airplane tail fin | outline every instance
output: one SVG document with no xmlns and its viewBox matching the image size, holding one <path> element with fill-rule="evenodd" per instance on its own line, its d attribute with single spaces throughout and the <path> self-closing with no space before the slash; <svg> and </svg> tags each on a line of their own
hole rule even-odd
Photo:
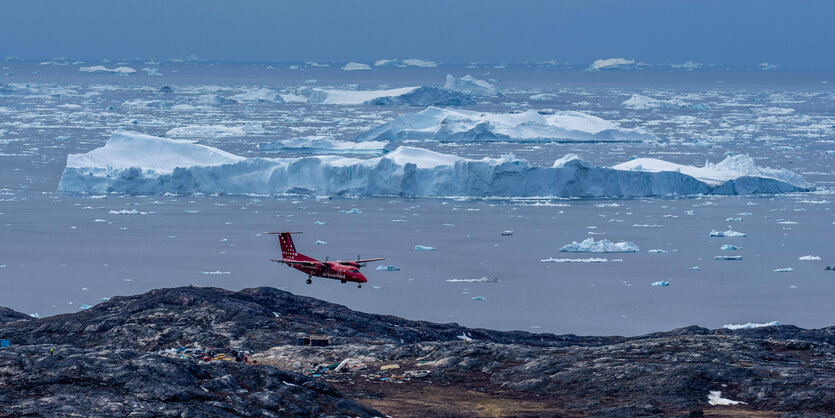
<svg viewBox="0 0 835 418">
<path fill-rule="evenodd" d="M 298 254 L 297 252 L 292 239 L 291 234 L 301 234 L 301 232 L 269 232 L 269 234 L 275 234 L 279 235 L 279 243 L 282 253 L 283 258 L 291 260 L 304 258 L 305 259 L 308 257 Z"/>
</svg>

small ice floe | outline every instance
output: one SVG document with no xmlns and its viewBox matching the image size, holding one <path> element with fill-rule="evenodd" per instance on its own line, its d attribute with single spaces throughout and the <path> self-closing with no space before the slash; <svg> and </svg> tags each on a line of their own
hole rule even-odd
<svg viewBox="0 0 835 418">
<path fill-rule="evenodd" d="M 740 256 L 716 256 L 715 255 L 714 260 L 727 261 L 742 261 L 744 257 Z"/>
<path fill-rule="evenodd" d="M 72 136 L 57 136 L 52 139 L 55 141 L 63 142 L 66 141 L 70 141 L 72 138 Z"/>
<path fill-rule="evenodd" d="M 377 290 L 381 289 L 381 286 L 375 285 L 371 287 L 373 288 L 371 289 Z"/>
<path fill-rule="evenodd" d="M 669 282 L 665 281 L 657 281 L 650 284 L 650 285 L 654 287 L 667 287 L 669 286 Z"/>
<path fill-rule="evenodd" d="M 422 251 L 433 251 L 437 249 L 435 247 L 420 245 L 416 245 L 415 248 L 415 250 Z"/>
<path fill-rule="evenodd" d="M 357 214 L 362 213 L 362 211 L 355 208 L 353 208 L 349 210 L 340 210 L 339 213 L 346 214 Z"/>
<path fill-rule="evenodd" d="M 712 230 L 709 234 L 710 237 L 747 237 L 747 234 L 737 231 L 732 230 L 722 231 Z"/>
<path fill-rule="evenodd" d="M 647 251 L 649 253 L 657 253 L 659 254 L 668 253 L 668 251 L 663 249 L 652 249 Z"/>
<path fill-rule="evenodd" d="M 594 238 L 589 238 L 579 243 L 575 241 L 570 244 L 564 246 L 558 251 L 565 252 L 587 252 L 600 253 L 623 252 L 638 252 L 639 250 L 638 246 L 631 242 L 622 242 L 614 243 L 605 239 L 595 242 Z"/>
<path fill-rule="evenodd" d="M 80 308 L 80 310 L 85 310 L 91 308 L 91 306 L 90 305 L 82 304 Z"/>
<path fill-rule="evenodd" d="M 730 218 L 726 218 L 725 221 L 730 222 L 741 222 L 742 220 L 742 218 L 740 217 L 728 217 Z"/>
<path fill-rule="evenodd" d="M 314 225 L 325 225 L 328 223 L 323 221 L 318 221 L 318 220 L 314 222 Z"/>
<path fill-rule="evenodd" d="M 634 224 L 633 227 L 650 228 L 659 228 L 663 227 L 663 225 L 655 224 Z"/>
<path fill-rule="evenodd" d="M 505 230 L 499 235 L 504 236 L 512 236 L 513 234 L 513 230 Z"/>
<path fill-rule="evenodd" d="M 111 300 L 110 299 L 109 297 L 108 297 L 103 297 L 98 300 L 104 302 Z"/>
<path fill-rule="evenodd" d="M 708 403 L 715 406 L 722 405 L 730 405 L 745 404 L 745 402 L 737 401 L 728 399 L 721 396 L 721 391 L 710 391 L 708 395 Z"/>
<path fill-rule="evenodd" d="M 801 261 L 820 261 L 821 259 L 821 257 L 812 255 L 805 255 L 807 256 L 802 256 L 798 258 Z"/>
<path fill-rule="evenodd" d="M 782 323 L 778 321 L 772 321 L 765 323 L 754 323 L 750 322 L 745 324 L 729 324 L 723 325 L 724 329 L 734 330 L 745 329 L 751 329 L 764 327 L 777 326 L 782 325 Z"/>
<path fill-rule="evenodd" d="M 689 268 L 690 271 L 701 271 L 702 269 L 698 266 L 694 266 Z"/>
<path fill-rule="evenodd" d="M 40 318 L 40 314 L 36 312 L 35 313 L 27 314 L 31 317 L 35 319 L 39 319 Z"/>
<path fill-rule="evenodd" d="M 773 270 L 773 272 L 793 272 L 793 268 L 787 267 L 785 268 L 778 268 Z"/>
<path fill-rule="evenodd" d="M 547 259 L 541 259 L 540 262 L 563 263 L 605 263 L 609 261 L 607 258 L 586 258 L 570 259 L 568 258 L 558 259 L 551 257 Z"/>
<path fill-rule="evenodd" d="M 473 279 L 447 279 L 446 282 L 455 283 L 473 283 L 486 282 L 490 282 L 489 278 L 485 276 L 482 276 L 484 277 Z"/>
<path fill-rule="evenodd" d="M 481 296 L 477 296 L 470 298 L 475 301 L 481 301 L 485 300 L 485 297 Z"/>
<path fill-rule="evenodd" d="M 231 272 L 225 271 L 202 271 L 201 274 L 206 275 L 227 275 L 231 274 Z"/>
<path fill-rule="evenodd" d="M 377 271 L 400 271 L 400 269 L 401 268 L 390 265 L 381 265 L 376 268 Z"/>
<path fill-rule="evenodd" d="M 109 214 L 118 215 L 144 215 L 148 214 L 148 212 L 144 212 L 134 209 L 128 210 L 124 209 L 122 210 L 111 210 L 110 209 Z"/>
<path fill-rule="evenodd" d="M 184 213 L 191 214 L 197 214 L 201 211 L 197 210 L 184 210 Z"/>
<path fill-rule="evenodd" d="M 728 244 L 727 244 L 720 246 L 720 250 L 729 250 L 727 251 L 736 250 L 740 250 L 743 248 L 741 247 L 740 247 Z"/>
<path fill-rule="evenodd" d="M 327 242 L 319 240 L 318 239 L 315 243 L 315 245 L 326 245 L 327 243 Z"/>
<path fill-rule="evenodd" d="M 779 224 L 790 225 L 795 225 L 798 223 L 790 220 L 780 219 L 776 222 Z"/>
<path fill-rule="evenodd" d="M 94 222 L 97 223 L 101 223 L 108 222 L 107 220 L 103 219 L 94 219 L 93 223 Z"/>
</svg>

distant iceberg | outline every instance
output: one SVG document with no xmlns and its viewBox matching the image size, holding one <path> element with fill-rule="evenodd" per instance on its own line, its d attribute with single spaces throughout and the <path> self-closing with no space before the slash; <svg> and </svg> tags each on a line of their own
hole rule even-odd
<svg viewBox="0 0 835 418">
<path fill-rule="evenodd" d="M 394 59 L 382 59 L 375 62 L 374 65 L 376 67 L 407 67 L 411 66 L 414 67 L 433 68 L 438 66 L 436 62 L 418 59 L 406 59 L 402 60 Z"/>
<path fill-rule="evenodd" d="M 192 193 L 273 194 L 295 193 L 360 196 L 399 195 L 403 196 L 590 197 L 634 197 L 700 194 L 740 194 L 806 191 L 813 189 L 800 176 L 787 170 L 762 169 L 753 165 L 739 165 L 746 170 L 735 174 L 730 169 L 738 165 L 719 163 L 709 169 L 681 166 L 659 160 L 652 160 L 657 171 L 596 167 L 575 157 L 561 161 L 558 166 L 535 166 L 510 154 L 497 158 L 470 159 L 413 147 L 401 147 L 380 157 L 363 159 L 335 156 L 319 156 L 288 158 L 245 158 L 208 146 L 187 141 L 156 137 L 117 129 L 104 146 L 83 154 L 70 154 L 58 187 L 63 192 L 125 193 L 130 194 Z M 717 180 L 716 167 L 721 167 L 722 181 Z M 680 167 L 676 170 L 660 170 L 669 165 Z"/>
<path fill-rule="evenodd" d="M 564 141 L 569 142 L 592 142 L 621 141 L 638 142 L 658 139 L 653 135 L 642 130 L 621 128 L 618 124 L 590 115 L 579 112 L 569 111 L 541 113 L 531 110 L 519 113 L 494 113 L 429 107 L 422 111 L 403 115 L 392 121 L 376 127 L 356 137 L 360 141 L 375 140 L 395 141 L 408 139 L 421 140 L 433 140 L 447 142 L 478 142 L 501 141 L 536 142 Z"/>
<path fill-rule="evenodd" d="M 450 74 L 446 74 L 445 89 L 457 91 L 475 96 L 496 96 L 498 92 L 497 88 L 493 85 L 486 81 L 477 79 L 469 75 L 457 79 Z"/>
<path fill-rule="evenodd" d="M 355 142 L 335 140 L 331 138 L 322 136 L 313 136 L 311 137 L 299 137 L 280 141 L 268 142 L 263 142 L 258 145 L 259 149 L 264 152 L 277 152 L 307 154 L 374 155 L 381 155 L 386 152 L 385 147 L 388 143 L 383 141 L 377 141 Z"/>
<path fill-rule="evenodd" d="M 94 66 L 80 67 L 79 70 L 80 72 L 91 73 L 110 73 L 118 75 L 127 75 L 135 73 L 136 71 L 134 68 L 123 66 L 110 69 L 104 66 L 98 65 Z"/>
<path fill-rule="evenodd" d="M 279 93 L 273 90 L 266 88 L 252 88 L 254 89 L 249 89 L 242 93 L 225 98 L 226 99 L 238 102 L 258 102 L 265 103 L 263 102 L 276 103 L 284 103 L 285 101 Z"/>
<path fill-rule="evenodd" d="M 587 70 L 596 71 L 602 70 L 635 69 L 635 60 L 631 59 L 617 58 L 611 58 L 607 59 L 599 59 L 594 61 Z"/>
<path fill-rule="evenodd" d="M 306 96 L 309 103 L 333 104 L 346 105 L 358 105 L 378 98 L 387 97 L 399 96 L 410 93 L 420 87 L 404 87 L 400 88 L 379 90 L 362 90 L 332 89 L 316 88 L 300 90 L 301 95 Z"/>
<path fill-rule="evenodd" d="M 570 244 L 564 246 L 558 251 L 565 252 L 580 252 L 603 253 L 636 252 L 640 251 L 639 250 L 638 246 L 632 242 L 622 242 L 614 243 L 605 239 L 595 242 L 594 238 L 589 238 L 579 243 L 575 241 Z"/>
<path fill-rule="evenodd" d="M 722 231 L 712 230 L 709 234 L 710 237 L 747 237 L 747 234 L 737 231 L 732 230 Z M 724 248 L 720 248 L 724 250 L 731 249 L 737 249 L 737 247 L 731 248 Z"/>
<path fill-rule="evenodd" d="M 179 137 L 184 138 L 219 138 L 235 136 L 245 136 L 246 133 L 243 127 L 231 127 L 219 125 L 210 125 L 206 126 L 198 125 L 188 125 L 171 129 L 166 132 L 167 137 L 175 138 Z"/>
<path fill-rule="evenodd" d="M 397 96 L 392 96 L 378 97 L 364 102 L 365 104 L 374 105 L 397 105 L 420 106 L 459 106 L 475 104 L 475 100 L 468 94 L 453 90 L 442 88 L 422 86 L 411 91 Z"/>
<path fill-rule="evenodd" d="M 348 71 L 352 71 L 371 70 L 370 66 L 366 64 L 353 62 L 349 62 L 344 67 L 343 65 L 342 70 Z"/>
<path fill-rule="evenodd" d="M 638 94 L 633 94 L 630 98 L 622 103 L 624 107 L 635 109 L 650 109 L 666 107 L 675 108 L 681 108 L 688 107 L 689 104 L 679 99 L 664 100 L 656 99 Z"/>
</svg>

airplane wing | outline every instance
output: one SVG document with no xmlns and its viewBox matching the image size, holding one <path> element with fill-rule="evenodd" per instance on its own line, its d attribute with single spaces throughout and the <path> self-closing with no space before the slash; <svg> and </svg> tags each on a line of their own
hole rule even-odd
<svg viewBox="0 0 835 418">
<path fill-rule="evenodd" d="M 272 259 L 269 261 L 282 263 L 290 265 L 296 264 L 297 265 L 305 265 L 314 266 L 318 264 L 321 264 L 321 262 L 311 261 L 291 260 L 281 259 L 283 260 Z"/>
<path fill-rule="evenodd" d="M 375 261 L 380 261 L 386 259 L 384 258 L 371 258 L 369 259 L 348 260 L 355 262 L 359 264 L 362 264 Z"/>
</svg>

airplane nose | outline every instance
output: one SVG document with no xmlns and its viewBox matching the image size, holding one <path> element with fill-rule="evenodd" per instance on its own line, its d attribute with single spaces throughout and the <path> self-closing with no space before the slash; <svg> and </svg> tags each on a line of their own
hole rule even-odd
<svg viewBox="0 0 835 418">
<path fill-rule="evenodd" d="M 361 273 L 356 273 L 356 276 L 355 276 L 358 282 L 363 282 L 361 283 L 367 282 L 367 280 L 365 276 Z"/>
</svg>

